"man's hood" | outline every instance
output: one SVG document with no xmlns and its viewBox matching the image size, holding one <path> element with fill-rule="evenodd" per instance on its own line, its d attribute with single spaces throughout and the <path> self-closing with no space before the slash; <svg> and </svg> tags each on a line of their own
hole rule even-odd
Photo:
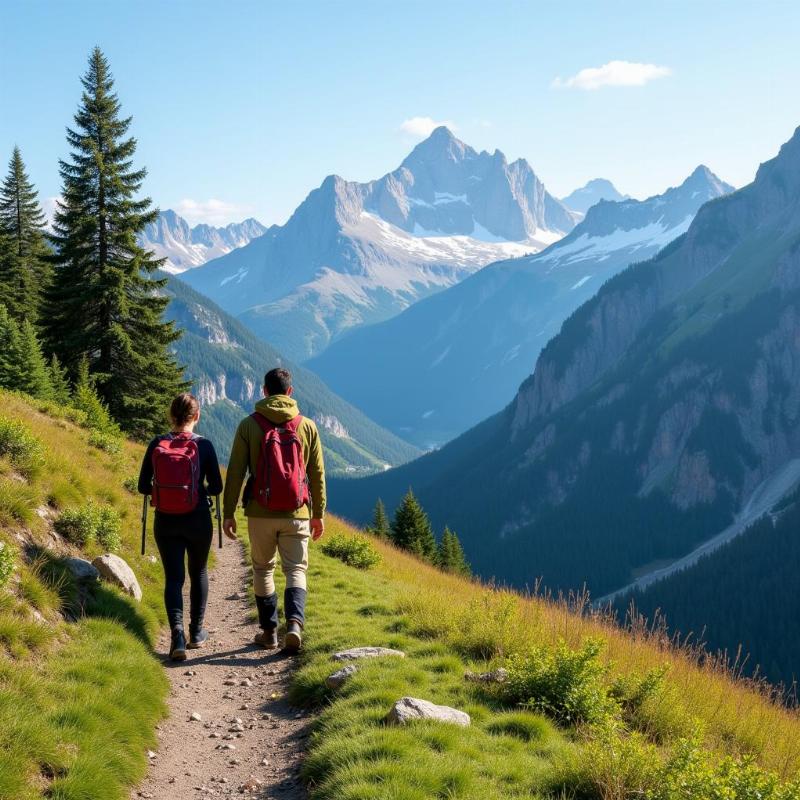
<svg viewBox="0 0 800 800">
<path fill-rule="evenodd" d="M 297 404 L 294 399 L 286 395 L 273 395 L 257 401 L 255 409 L 273 423 L 277 424 L 284 423 L 289 421 L 299 414 L 299 410 Z"/>
</svg>

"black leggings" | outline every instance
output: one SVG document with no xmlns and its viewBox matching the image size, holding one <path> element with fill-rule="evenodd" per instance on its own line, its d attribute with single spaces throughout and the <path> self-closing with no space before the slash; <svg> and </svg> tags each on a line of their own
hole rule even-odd
<svg viewBox="0 0 800 800">
<path fill-rule="evenodd" d="M 205 514 L 181 531 L 177 530 L 174 524 L 160 525 L 156 524 L 155 539 L 160 553 L 165 575 L 164 599 L 169 623 L 172 629 L 183 628 L 183 587 L 185 580 L 185 563 L 188 559 L 188 569 L 190 581 L 190 629 L 195 630 L 201 626 L 204 618 L 208 595 L 208 578 L 207 563 L 212 540 L 212 526 L 210 514 Z"/>
</svg>

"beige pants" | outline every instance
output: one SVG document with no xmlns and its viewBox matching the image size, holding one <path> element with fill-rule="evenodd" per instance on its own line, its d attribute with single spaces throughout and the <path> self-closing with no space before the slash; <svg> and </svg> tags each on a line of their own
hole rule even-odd
<svg viewBox="0 0 800 800">
<path fill-rule="evenodd" d="M 254 591 L 257 596 L 267 597 L 275 592 L 274 574 L 277 554 L 280 554 L 282 569 L 285 576 L 287 588 L 295 587 L 305 589 L 307 585 L 306 576 L 308 564 L 308 544 L 310 536 L 310 520 L 248 517 L 248 529 L 253 567 Z"/>
</svg>

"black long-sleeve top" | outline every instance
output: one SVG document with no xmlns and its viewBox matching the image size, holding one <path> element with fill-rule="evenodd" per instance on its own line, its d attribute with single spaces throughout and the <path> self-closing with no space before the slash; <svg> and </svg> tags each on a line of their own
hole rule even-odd
<svg viewBox="0 0 800 800">
<path fill-rule="evenodd" d="M 198 512 L 207 511 L 209 505 L 207 497 L 221 494 L 223 487 L 223 482 L 216 453 L 211 441 L 199 436 L 195 436 L 199 458 L 199 499 L 197 509 L 187 515 L 168 515 L 156 513 L 157 517 L 168 517 L 179 518 L 188 517 Z M 154 476 L 152 459 L 153 451 L 164 436 L 154 438 L 149 444 L 143 459 L 138 480 L 138 490 L 140 494 L 147 495 L 152 494 L 152 485 Z"/>
</svg>

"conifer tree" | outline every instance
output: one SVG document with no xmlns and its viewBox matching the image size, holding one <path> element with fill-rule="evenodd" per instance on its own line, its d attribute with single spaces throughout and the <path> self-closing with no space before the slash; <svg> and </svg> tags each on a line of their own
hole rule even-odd
<svg viewBox="0 0 800 800">
<path fill-rule="evenodd" d="M 430 523 L 427 516 L 410 488 L 396 511 L 391 527 L 391 539 L 396 546 L 410 551 L 427 559 L 434 559 L 436 552 L 436 544 Z"/>
<path fill-rule="evenodd" d="M 17 359 L 19 351 L 19 328 L 15 320 L 9 315 L 5 305 L 0 305 L 0 388 L 15 389 L 17 380 Z"/>
<path fill-rule="evenodd" d="M 169 300 L 162 291 L 166 281 L 152 277 L 162 262 L 137 244 L 137 235 L 158 216 L 148 197 L 136 199 L 147 171 L 132 166 L 137 140 L 127 135 L 132 119 L 121 117 L 121 104 L 115 93 L 108 62 L 98 47 L 90 54 L 88 70 L 82 80 L 84 91 L 75 119 L 75 129 L 66 131 L 71 153 L 69 159 L 60 162 L 63 198 L 55 215 L 53 240 L 56 247 L 54 276 L 46 295 L 45 326 L 49 350 L 56 355 L 75 380 L 81 360 L 86 357 L 98 396 L 126 432 L 144 437 L 163 425 L 164 408 L 175 393 L 187 386 L 169 347 L 181 334 L 161 317 Z"/>
<path fill-rule="evenodd" d="M 438 546 L 436 564 L 445 571 L 457 574 L 466 575 L 471 575 L 471 570 L 466 560 L 464 552 L 458 536 L 447 527 L 445 527 L 441 540 Z"/>
<path fill-rule="evenodd" d="M 48 279 L 50 253 L 46 243 L 45 228 L 45 216 L 39 204 L 37 193 L 27 174 L 20 150 L 15 146 L 10 160 L 7 175 L 0 187 L 0 228 L 8 240 L 7 244 L 0 247 L 0 285 L 4 302 L 10 314 L 18 320 L 35 318 L 38 312 L 41 292 Z"/>
<path fill-rule="evenodd" d="M 117 432 L 116 426 L 109 413 L 107 408 L 99 397 L 95 389 L 93 379 L 89 372 L 88 358 L 82 358 L 78 368 L 78 374 L 74 389 L 72 400 L 72 405 L 86 414 L 88 427 L 101 431 L 111 433 Z"/>
<path fill-rule="evenodd" d="M 388 518 L 385 511 L 385 506 L 379 497 L 374 510 L 372 523 L 368 530 L 377 537 L 387 539 L 391 537 L 391 532 Z"/>
<path fill-rule="evenodd" d="M 60 363 L 56 355 L 52 355 L 48 368 L 51 399 L 57 403 L 67 406 L 72 404 L 71 389 L 65 370 Z"/>
<path fill-rule="evenodd" d="M 27 318 L 22 324 L 19 330 L 17 353 L 17 377 L 16 388 L 36 398 L 47 399 L 51 396 L 49 374 L 46 361 L 43 355 L 33 324 Z"/>
</svg>

